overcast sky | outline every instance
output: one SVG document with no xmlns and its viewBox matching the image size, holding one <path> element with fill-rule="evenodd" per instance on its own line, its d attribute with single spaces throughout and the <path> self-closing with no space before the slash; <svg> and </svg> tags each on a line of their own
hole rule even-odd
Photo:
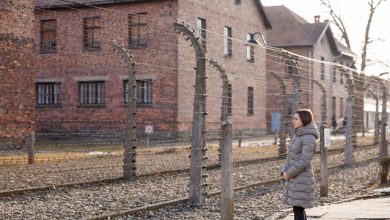
<svg viewBox="0 0 390 220">
<path fill-rule="evenodd" d="M 386 0 L 375 13 L 372 25 L 370 37 L 372 39 L 382 39 L 370 45 L 369 52 L 369 59 L 379 60 L 387 64 L 378 64 L 366 67 L 366 73 L 369 75 L 374 74 L 376 75 L 382 72 L 389 71 L 390 73 L 390 0 Z M 339 9 L 349 34 L 353 52 L 360 57 L 361 55 L 362 42 L 364 39 L 364 33 L 368 15 L 368 7 L 367 0 L 331 0 L 336 6 L 335 8 Z M 321 22 L 325 19 L 329 19 L 326 9 L 320 5 L 320 0 L 261 0 L 264 6 L 284 5 L 310 22 L 314 22 L 314 15 L 321 15 Z M 332 26 L 332 31 L 337 34 L 336 28 Z M 339 35 L 335 35 L 336 39 L 340 39 Z M 360 62 L 357 68 L 360 69 Z"/>
</svg>

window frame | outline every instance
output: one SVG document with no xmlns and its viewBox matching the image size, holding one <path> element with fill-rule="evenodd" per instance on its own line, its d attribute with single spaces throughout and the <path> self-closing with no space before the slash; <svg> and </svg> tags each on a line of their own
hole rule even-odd
<svg viewBox="0 0 390 220">
<path fill-rule="evenodd" d="M 85 107 L 92 106 L 105 106 L 105 81 L 99 80 L 95 81 L 79 81 L 78 84 L 78 102 L 79 106 L 87 106 Z M 97 101 L 90 101 L 94 99 Z"/>
<path fill-rule="evenodd" d="M 339 98 L 340 106 L 340 110 L 339 108 L 340 112 L 340 117 L 343 117 L 344 115 L 344 98 L 342 97 Z"/>
<path fill-rule="evenodd" d="M 38 107 L 44 107 L 49 106 L 47 107 L 54 106 L 61 106 L 61 82 L 36 82 L 36 103 Z M 42 89 L 44 90 L 42 95 L 41 97 Z M 42 98 L 45 99 L 41 103 Z M 51 94 L 46 94 L 48 93 L 53 93 Z M 50 99 L 49 95 L 50 96 L 52 97 Z"/>
<path fill-rule="evenodd" d="M 224 56 L 229 57 L 233 56 L 232 55 L 232 28 L 227 26 L 224 26 Z"/>
<path fill-rule="evenodd" d="M 254 46 L 248 45 L 247 44 L 246 51 L 246 60 L 251 63 L 254 63 L 255 61 Z M 251 41 L 249 40 L 254 40 L 254 34 L 252 33 L 248 33 L 247 36 L 247 42 Z"/>
<path fill-rule="evenodd" d="M 136 13 L 128 14 L 128 48 L 134 49 L 138 49 L 147 48 L 148 46 L 149 33 L 148 30 L 148 21 L 146 15 L 147 15 L 146 11 L 141 13 Z M 133 30 L 132 32 L 132 27 L 136 27 L 136 37 L 137 35 L 136 41 L 131 40 L 133 35 L 132 36 Z M 145 36 L 142 37 L 142 28 L 145 28 Z M 137 18 L 137 23 L 134 23 L 134 26 L 132 22 L 133 18 Z M 141 23 L 141 19 L 146 21 L 142 22 Z"/>
<path fill-rule="evenodd" d="M 325 58 L 323 57 L 321 57 L 321 61 L 322 61 L 320 64 L 320 78 L 321 80 L 325 80 L 325 62 L 324 64 Z"/>
<path fill-rule="evenodd" d="M 154 83 L 152 79 L 139 79 L 137 80 L 136 81 L 137 86 L 136 88 L 136 92 L 137 106 L 149 106 L 153 105 L 153 83 Z M 128 86 L 129 79 L 124 79 L 126 80 L 123 80 L 123 102 L 126 106 L 127 105 L 128 93 L 129 84 Z M 143 91 L 144 97 L 143 101 L 145 99 L 146 96 L 147 101 L 144 101 L 141 102 L 140 97 L 140 90 L 142 89 L 147 91 Z M 140 86 L 141 81 L 142 82 L 146 82 L 147 85 L 143 87 Z"/>
<path fill-rule="evenodd" d="M 45 20 L 40 20 L 40 40 L 39 51 L 42 53 L 53 53 L 57 52 L 57 20 L 55 19 L 43 19 Z M 49 35 L 49 39 L 48 44 L 49 42 L 49 48 L 45 48 L 43 47 L 44 43 L 44 35 L 47 34 Z M 43 24 L 46 22 L 53 22 L 54 24 L 54 28 L 51 26 L 46 29 L 44 29 Z M 53 37 L 54 39 L 54 40 L 52 39 Z"/>
<path fill-rule="evenodd" d="M 331 105 L 332 109 L 332 115 L 336 115 L 337 114 L 336 109 L 337 111 L 337 97 L 336 96 L 332 96 L 332 107 Z"/>
<path fill-rule="evenodd" d="M 248 87 L 247 90 L 247 115 L 249 116 L 253 116 L 254 114 L 254 87 Z"/>
<path fill-rule="evenodd" d="M 199 17 L 197 18 L 196 27 L 196 37 L 198 37 L 202 47 L 205 53 L 206 53 L 207 49 L 207 31 L 206 33 L 207 27 L 207 23 L 206 19 Z"/>
<path fill-rule="evenodd" d="M 90 17 L 83 17 L 83 39 L 82 41 L 83 49 L 87 51 L 97 51 L 101 50 L 101 41 L 99 41 L 98 36 L 102 37 L 101 36 L 101 33 L 98 31 L 101 31 L 101 17 L 99 16 L 94 16 Z M 92 34 L 92 40 L 93 41 L 89 42 L 88 33 L 91 32 Z M 92 22 L 92 25 L 87 27 L 87 23 L 90 18 Z M 98 18 L 98 21 L 94 20 Z M 98 23 L 97 25 L 95 24 Z"/>
</svg>

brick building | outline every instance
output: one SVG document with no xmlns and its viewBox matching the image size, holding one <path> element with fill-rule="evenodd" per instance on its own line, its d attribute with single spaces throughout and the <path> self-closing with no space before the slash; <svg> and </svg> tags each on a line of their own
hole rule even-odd
<svg viewBox="0 0 390 220">
<path fill-rule="evenodd" d="M 351 67 L 354 61 L 355 55 L 347 48 L 338 43 L 334 38 L 328 21 L 321 22 L 317 16 L 314 23 L 310 23 L 284 6 L 272 6 L 270 7 L 265 7 L 265 11 L 273 26 L 272 30 L 268 31 L 268 44 L 273 47 L 280 48 L 294 53 L 300 56 L 285 57 L 280 55 L 280 52 L 271 51 L 269 60 L 278 59 L 267 63 L 267 71 L 272 72 L 279 76 L 283 81 L 286 87 L 285 101 L 283 100 L 280 90 L 279 82 L 273 77 L 269 75 L 267 93 L 267 110 L 268 128 L 275 128 L 276 118 L 280 117 L 281 112 L 280 110 L 283 105 L 287 108 L 287 115 L 292 115 L 294 108 L 292 104 L 294 93 L 294 73 L 299 73 L 300 93 L 300 108 L 311 108 L 317 122 L 321 124 L 321 100 L 322 94 L 320 86 L 324 88 L 327 96 L 326 101 L 326 123 L 330 126 L 333 115 L 338 120 L 345 116 L 346 106 L 347 91 L 345 87 L 346 80 L 342 73 L 331 64 L 338 63 L 347 67 Z M 296 64 L 290 63 L 296 59 Z"/>
<path fill-rule="evenodd" d="M 13 0 L 0 1 L 0 97 L 0 150 L 9 147 L 13 149 L 21 147 L 22 140 L 29 136 L 34 129 L 34 75 L 32 67 L 33 41 L 34 10 L 35 0 L 29 0 L 21 1 Z"/>
<path fill-rule="evenodd" d="M 106 135 L 117 134 L 125 127 L 127 86 L 127 71 L 126 64 L 120 56 L 112 51 L 112 43 L 113 39 L 131 49 L 135 66 L 137 85 L 137 125 L 139 134 L 143 134 L 145 126 L 149 125 L 153 127 L 153 135 L 167 139 L 174 139 L 188 134 L 191 128 L 193 101 L 193 93 L 195 57 L 193 49 L 185 39 L 174 32 L 173 23 L 178 19 L 186 22 L 203 40 L 207 48 L 206 57 L 214 59 L 227 69 L 230 80 L 231 98 L 232 102 L 230 110 L 235 129 L 252 134 L 265 134 L 265 111 L 259 111 L 265 101 L 265 52 L 245 45 L 248 38 L 254 38 L 253 33 L 260 32 L 266 36 L 266 30 L 271 27 L 259 0 L 222 2 L 215 0 L 209 1 L 161 0 L 157 1 L 145 0 L 136 1 L 78 0 L 79 4 L 56 0 L 38 0 L 36 7 L 35 35 L 36 45 L 35 63 L 36 63 L 37 128 L 39 132 L 49 134 L 69 133 Z M 207 126 L 211 131 L 219 128 L 221 101 L 221 82 L 218 71 L 207 65 Z"/>
</svg>

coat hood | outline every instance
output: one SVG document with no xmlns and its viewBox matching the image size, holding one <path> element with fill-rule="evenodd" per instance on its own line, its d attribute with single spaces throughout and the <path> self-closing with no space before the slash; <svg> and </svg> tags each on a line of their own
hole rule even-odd
<svg viewBox="0 0 390 220">
<path fill-rule="evenodd" d="M 316 125 L 313 122 L 305 126 L 301 127 L 298 128 L 294 130 L 295 135 L 300 136 L 308 134 L 312 134 L 317 140 L 319 136 L 318 130 Z"/>
</svg>

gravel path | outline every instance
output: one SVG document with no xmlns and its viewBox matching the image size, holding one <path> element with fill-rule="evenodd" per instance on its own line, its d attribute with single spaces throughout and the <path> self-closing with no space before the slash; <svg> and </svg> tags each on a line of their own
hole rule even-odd
<svg viewBox="0 0 390 220">
<path fill-rule="evenodd" d="M 17 164 L 0 166 L 0 192 L 33 188 L 51 187 L 66 184 L 121 178 L 123 175 L 123 156 L 117 153 L 108 156 L 79 158 L 64 160 L 55 160 L 43 163 L 37 163 L 33 165 L 21 164 Z M 166 151 L 157 152 L 140 152 L 137 156 L 137 175 L 149 174 L 173 170 L 177 170 L 189 168 L 190 161 L 188 156 L 190 155 L 188 148 L 173 148 Z M 262 147 L 255 147 L 235 148 L 234 157 L 235 161 L 256 159 L 273 157 L 277 157 L 277 148 L 272 146 Z M 207 164 L 216 164 L 218 159 L 216 146 L 210 146 L 208 153 L 209 160 Z M 265 172 L 271 174 L 276 170 L 278 165 L 274 165 L 275 169 L 266 169 Z M 339 152 L 338 156 L 342 158 L 343 154 Z M 237 176 L 244 176 L 238 173 Z"/>
<path fill-rule="evenodd" d="M 0 198 L 0 219 L 77 219 L 124 211 L 134 208 L 180 198 L 187 196 L 188 174 L 178 174 L 174 175 L 167 175 L 140 177 L 134 182 L 117 181 L 109 184 L 99 184 L 68 188 L 61 188 L 44 192 L 39 192 L 22 195 Z M 282 207 L 278 201 L 278 195 L 281 187 L 278 183 L 268 187 L 262 186 L 235 193 L 235 212 L 237 219 L 261 219 Z M 329 200 L 335 200 L 351 196 L 364 189 L 377 176 L 376 163 L 371 163 L 363 166 L 347 170 L 343 170 L 330 177 L 331 186 Z M 212 219 L 219 218 L 219 201 L 218 196 L 207 200 L 207 204 L 202 209 L 196 209 L 183 205 L 151 212 L 137 216 L 130 217 L 141 219 L 148 218 L 163 219 Z M 278 160 L 234 168 L 234 182 L 235 186 L 248 184 L 254 182 L 268 180 L 279 176 L 279 171 L 282 161 Z M 220 185 L 219 170 L 207 171 L 210 177 L 206 179 L 209 184 L 208 192 L 217 191 Z M 378 149 L 371 148 L 355 151 L 355 161 L 360 161 L 375 157 L 378 153 Z M 330 165 L 342 162 L 343 152 L 329 157 Z M 314 167 L 318 167 L 318 155 L 314 160 Z"/>
<path fill-rule="evenodd" d="M 329 180 L 330 184 L 329 189 L 329 196 L 325 198 L 319 198 L 319 185 L 317 180 L 315 195 L 316 205 L 320 205 L 321 203 L 334 202 L 361 195 L 373 194 L 367 189 L 377 176 L 377 162 L 372 162 L 350 169 L 342 170 L 331 174 Z M 276 211 L 282 209 L 291 208 L 279 202 L 279 198 L 282 186 L 279 182 L 270 186 L 265 186 L 255 187 L 234 193 L 234 198 L 235 210 L 234 208 L 235 219 L 264 219 L 272 214 Z M 214 197 L 206 200 L 206 204 L 200 208 L 193 208 L 186 204 L 166 208 L 139 214 L 134 216 L 126 216 L 115 219 L 205 219 L 220 219 L 220 201 L 219 197 Z"/>
</svg>

